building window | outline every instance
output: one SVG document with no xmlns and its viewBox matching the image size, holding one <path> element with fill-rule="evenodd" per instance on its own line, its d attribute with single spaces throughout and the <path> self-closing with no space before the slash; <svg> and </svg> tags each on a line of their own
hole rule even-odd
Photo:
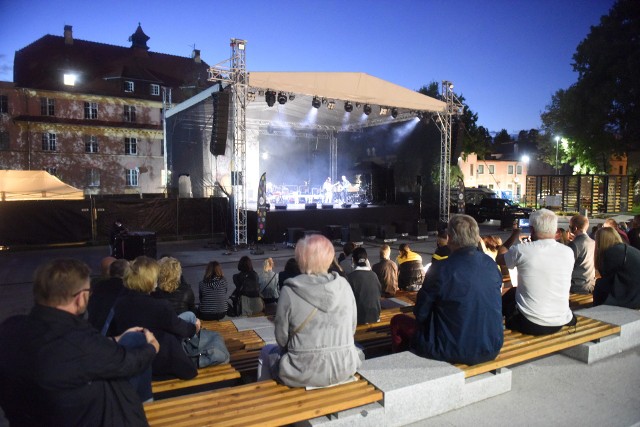
<svg viewBox="0 0 640 427">
<path fill-rule="evenodd" d="M 624 173 L 623 174 L 624 170 L 623 165 L 619 165 L 619 175 L 623 175 Z"/>
<path fill-rule="evenodd" d="M 9 133 L 5 131 L 0 131 L 0 151 L 8 151 L 9 149 Z"/>
<path fill-rule="evenodd" d="M 85 102 L 84 105 L 84 118 L 87 119 L 97 119 L 98 117 L 98 104 L 94 102 Z"/>
<path fill-rule="evenodd" d="M 0 95 L 0 113 L 8 113 L 8 96 L 6 95 Z"/>
<path fill-rule="evenodd" d="M 474 172 L 474 165 L 472 164 L 470 164 L 470 176 L 473 176 Z"/>
<path fill-rule="evenodd" d="M 488 168 L 489 174 L 494 174 L 494 165 L 488 165 Z"/>
<path fill-rule="evenodd" d="M 139 173 L 137 169 L 127 169 L 126 172 L 126 186 L 130 186 L 137 187 L 138 185 L 138 179 Z"/>
<path fill-rule="evenodd" d="M 134 82 L 132 81 L 125 81 L 124 84 L 124 91 L 127 92 L 134 92 Z"/>
<path fill-rule="evenodd" d="M 87 169 L 86 173 L 87 181 L 87 186 L 90 187 L 99 187 L 100 185 L 100 172 L 99 170 L 94 168 L 89 168 L 91 169 Z"/>
<path fill-rule="evenodd" d="M 493 184 L 489 184 L 488 187 L 489 189 L 493 189 L 494 187 L 494 185 Z"/>
<path fill-rule="evenodd" d="M 484 173 L 484 165 L 478 165 L 478 170 L 477 174 L 479 175 Z"/>
<path fill-rule="evenodd" d="M 160 86 L 156 84 L 151 84 L 150 87 L 150 94 L 155 96 L 159 96 L 160 94 Z"/>
<path fill-rule="evenodd" d="M 43 133 L 42 136 L 42 150 L 45 151 L 56 151 L 57 149 L 56 142 L 56 134 L 54 133 Z"/>
<path fill-rule="evenodd" d="M 57 176 L 57 168 L 55 167 L 46 167 L 42 169 L 44 170 L 48 173 L 54 176 Z"/>
<path fill-rule="evenodd" d="M 522 173 L 522 167 L 521 165 L 517 165 L 516 168 L 516 173 L 519 175 L 523 174 Z"/>
<path fill-rule="evenodd" d="M 509 175 L 513 174 L 514 170 L 514 166 L 512 165 L 508 165 L 508 173 Z"/>
<path fill-rule="evenodd" d="M 125 154 L 130 155 L 137 155 L 137 138 L 135 138 L 125 137 Z"/>
<path fill-rule="evenodd" d="M 55 114 L 55 100 L 51 98 L 41 98 L 41 115 L 46 116 L 54 116 Z"/>
<path fill-rule="evenodd" d="M 136 122 L 136 110 L 135 106 L 124 105 L 124 121 L 127 122 Z"/>
<path fill-rule="evenodd" d="M 98 143 L 97 136 L 93 135 L 91 135 L 86 137 L 85 142 L 85 152 L 88 153 L 98 153 L 99 146 Z"/>
</svg>

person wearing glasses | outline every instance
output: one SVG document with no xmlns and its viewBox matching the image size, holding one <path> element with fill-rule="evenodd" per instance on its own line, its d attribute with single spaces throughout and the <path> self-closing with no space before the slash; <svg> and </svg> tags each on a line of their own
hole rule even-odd
<svg viewBox="0 0 640 427">
<path fill-rule="evenodd" d="M 28 315 L 13 316 L 0 325 L 0 405 L 11 425 L 105 425 L 138 426 L 147 425 L 141 397 L 129 379 L 136 377 L 145 382 L 150 393 L 150 366 L 160 346 L 152 333 L 140 327 L 130 328 L 121 335 L 113 338 L 104 337 L 83 318 L 91 293 L 89 267 L 83 262 L 73 259 L 58 259 L 45 264 L 36 271 L 33 290 L 35 305 Z M 124 341 L 135 341 L 136 337 L 140 344 L 132 348 L 123 346 Z M 148 371 L 146 380 L 139 376 Z"/>
</svg>

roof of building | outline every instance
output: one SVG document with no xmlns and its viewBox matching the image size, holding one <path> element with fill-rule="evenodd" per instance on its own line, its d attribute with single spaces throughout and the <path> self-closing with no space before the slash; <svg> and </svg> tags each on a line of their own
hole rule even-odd
<svg viewBox="0 0 640 427">
<path fill-rule="evenodd" d="M 132 47 L 124 47 L 51 35 L 46 35 L 15 53 L 14 66 L 14 79 L 16 86 L 28 88 L 155 100 L 161 100 L 160 96 L 150 94 L 149 83 L 172 88 L 172 97 L 174 102 L 179 102 L 194 95 L 213 83 L 207 81 L 207 71 L 210 66 L 203 61 L 198 62 L 193 58 L 183 57 L 148 51 L 145 38 L 148 39 L 139 26 L 137 31 L 131 37 Z M 62 78 L 65 73 L 76 75 L 77 80 L 74 86 L 65 85 Z M 133 92 L 124 92 L 123 87 L 125 79 L 134 82 L 135 88 Z"/>
</svg>

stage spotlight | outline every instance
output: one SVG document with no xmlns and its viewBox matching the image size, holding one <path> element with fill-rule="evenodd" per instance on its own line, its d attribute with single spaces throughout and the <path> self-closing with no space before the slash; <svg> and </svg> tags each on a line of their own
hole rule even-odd
<svg viewBox="0 0 640 427">
<path fill-rule="evenodd" d="M 388 108 L 386 107 L 380 106 L 379 115 L 384 116 L 382 115 L 387 115 L 388 113 Z"/>
<path fill-rule="evenodd" d="M 254 92 L 248 92 L 247 95 L 247 100 L 250 102 L 255 101 L 256 95 L 256 93 Z"/>
<path fill-rule="evenodd" d="M 277 100 L 279 104 L 284 105 L 287 101 L 287 94 L 283 92 L 280 92 L 278 95 Z"/>
<path fill-rule="evenodd" d="M 312 107 L 316 108 L 316 109 L 320 108 L 321 104 L 321 99 L 316 96 L 315 95 L 312 101 Z"/>
<path fill-rule="evenodd" d="M 369 104 L 365 104 L 363 108 L 363 111 L 365 115 L 369 115 L 372 111 L 372 109 L 370 105 Z"/>
<path fill-rule="evenodd" d="M 293 101 L 295 99 L 295 95 L 291 93 L 290 95 L 289 93 L 289 101 Z"/>
<path fill-rule="evenodd" d="M 394 119 L 397 118 L 398 114 L 398 109 L 396 108 L 392 108 L 391 111 L 391 115 Z"/>
<path fill-rule="evenodd" d="M 276 93 L 273 91 L 266 91 L 265 94 L 265 100 L 267 104 L 269 107 L 273 107 L 276 101 Z"/>
<path fill-rule="evenodd" d="M 333 110 L 335 107 L 335 102 L 333 101 L 329 101 L 327 105 L 327 107 L 329 110 Z"/>
<path fill-rule="evenodd" d="M 361 107 L 361 104 L 357 102 L 356 102 L 355 106 L 357 110 L 358 109 Z"/>
<path fill-rule="evenodd" d="M 344 110 L 349 113 L 353 111 L 353 106 L 350 101 L 346 101 L 344 104 Z"/>
</svg>

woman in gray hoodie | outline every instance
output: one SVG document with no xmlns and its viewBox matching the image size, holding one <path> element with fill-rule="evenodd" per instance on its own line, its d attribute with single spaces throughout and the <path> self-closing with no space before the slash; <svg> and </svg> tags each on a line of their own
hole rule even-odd
<svg viewBox="0 0 640 427">
<path fill-rule="evenodd" d="M 353 377 L 363 358 L 353 342 L 357 321 L 357 312 L 355 299 L 347 280 L 335 273 L 327 273 L 328 269 L 335 256 L 333 246 L 329 240 L 321 235 L 310 235 L 297 243 L 295 253 L 302 274 L 286 280 L 280 294 L 275 321 L 275 334 L 278 345 L 265 346 L 261 352 L 258 368 L 258 380 L 274 378 L 291 387 L 324 387 L 348 381 Z"/>
</svg>

